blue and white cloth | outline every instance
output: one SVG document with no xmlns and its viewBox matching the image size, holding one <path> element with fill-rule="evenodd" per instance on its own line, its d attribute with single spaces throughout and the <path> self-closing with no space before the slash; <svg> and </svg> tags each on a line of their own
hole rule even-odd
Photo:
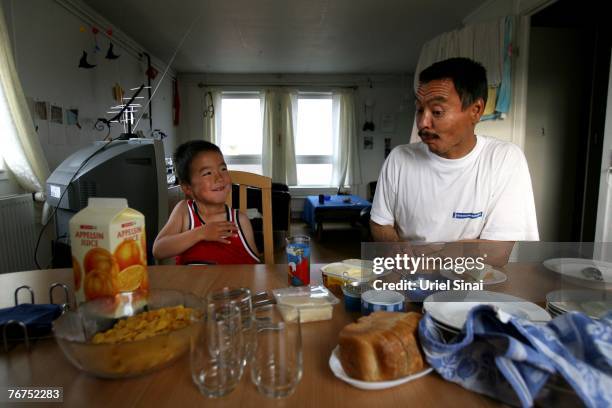
<svg viewBox="0 0 612 408">
<path fill-rule="evenodd" d="M 471 310 L 461 333 L 452 342 L 446 343 L 431 317 L 426 313 L 419 326 L 420 340 L 428 362 L 444 379 L 457 383 L 466 388 L 492 397 L 512 405 L 532 406 L 537 396 L 552 375 L 556 374 L 564 378 L 585 405 L 591 407 L 612 407 L 612 311 L 598 321 L 578 312 L 572 312 L 559 316 L 545 325 L 534 323 L 513 317 L 490 306 L 482 305 Z"/>
</svg>

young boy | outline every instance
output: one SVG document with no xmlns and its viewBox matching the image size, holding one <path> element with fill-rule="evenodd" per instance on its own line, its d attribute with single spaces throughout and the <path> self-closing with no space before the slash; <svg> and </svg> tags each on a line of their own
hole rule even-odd
<svg viewBox="0 0 612 408">
<path fill-rule="evenodd" d="M 158 260 L 175 256 L 178 264 L 252 264 L 260 262 L 250 221 L 246 215 L 225 205 L 226 197 L 231 193 L 232 182 L 223 155 L 217 146 L 206 141 L 194 140 L 180 145 L 175 151 L 174 160 L 177 173 L 182 189 L 188 199 L 178 203 L 172 212 L 167 223 L 158 234 L 153 246 L 153 254 Z"/>
</svg>

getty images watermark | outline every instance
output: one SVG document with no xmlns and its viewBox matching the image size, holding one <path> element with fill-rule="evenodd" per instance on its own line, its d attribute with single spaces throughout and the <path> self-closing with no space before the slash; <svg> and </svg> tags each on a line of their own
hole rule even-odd
<svg viewBox="0 0 612 408">
<path fill-rule="evenodd" d="M 453 280 L 418 279 L 412 280 L 402 279 L 398 282 L 386 282 L 381 279 L 377 279 L 372 282 L 372 287 L 377 290 L 389 290 L 402 291 L 413 290 L 432 291 L 455 290 L 483 290 L 485 276 L 490 268 L 485 262 L 487 255 L 472 257 L 453 257 L 427 256 L 423 254 L 419 256 L 410 256 L 406 254 L 398 254 L 390 257 L 373 257 L 372 272 L 377 275 L 381 275 L 389 271 L 395 271 L 405 277 L 406 274 L 413 275 L 418 272 L 446 271 L 460 276 Z M 463 275 L 469 280 L 458 278 Z"/>
</svg>

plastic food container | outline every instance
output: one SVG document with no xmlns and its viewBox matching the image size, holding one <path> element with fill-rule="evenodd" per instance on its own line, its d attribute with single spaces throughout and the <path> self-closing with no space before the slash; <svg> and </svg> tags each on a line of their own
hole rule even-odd
<svg viewBox="0 0 612 408">
<path fill-rule="evenodd" d="M 321 268 L 323 285 L 336 295 L 339 296 L 343 293 L 342 288 L 343 285 L 350 282 L 365 283 L 377 276 L 372 271 L 373 265 L 371 261 L 356 259 L 348 259 L 340 262 L 337 262 L 326 265 Z"/>
<path fill-rule="evenodd" d="M 291 287 L 272 290 L 277 304 L 289 307 L 280 309 L 283 314 L 284 321 L 296 321 L 299 311 L 300 323 L 325 320 L 331 320 L 333 313 L 333 306 L 340 302 L 328 289 L 321 285 L 309 285 L 311 286 Z"/>
<path fill-rule="evenodd" d="M 389 290 L 370 290 L 363 293 L 361 299 L 361 310 L 363 315 L 367 315 L 375 311 L 384 311 L 397 312 L 404 311 L 404 305 L 405 297 L 400 293 Z"/>
<path fill-rule="evenodd" d="M 132 377 L 153 371 L 169 364 L 177 359 L 187 351 L 189 347 L 191 334 L 197 330 L 197 317 L 202 315 L 204 309 L 201 300 L 196 295 L 170 290 L 151 290 L 148 299 L 147 311 L 180 305 L 194 309 L 195 316 L 192 316 L 192 322 L 188 326 L 142 339 L 112 344 L 108 343 L 93 344 L 92 339 L 95 333 L 104 331 L 112 327 L 117 320 L 90 313 L 93 309 L 105 309 L 111 306 L 106 298 L 83 303 L 78 311 L 67 311 L 53 323 L 53 329 L 56 340 L 68 360 L 78 368 L 95 376 L 107 378 L 119 378 Z M 125 316 L 138 314 L 135 307 L 134 311 Z"/>
</svg>

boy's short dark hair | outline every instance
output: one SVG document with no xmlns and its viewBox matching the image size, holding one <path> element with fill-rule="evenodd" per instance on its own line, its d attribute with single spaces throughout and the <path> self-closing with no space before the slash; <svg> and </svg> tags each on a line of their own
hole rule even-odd
<svg viewBox="0 0 612 408">
<path fill-rule="evenodd" d="M 215 152 L 221 154 L 222 153 L 218 146 L 207 141 L 201 140 L 192 140 L 178 146 L 174 153 L 173 159 L 177 175 L 180 183 L 185 183 L 190 184 L 190 178 L 191 164 L 193 160 L 198 154 L 208 152 Z"/>
<path fill-rule="evenodd" d="M 465 109 L 472 104 L 479 98 L 483 99 L 485 106 L 487 101 L 487 94 L 488 90 L 487 86 L 486 69 L 479 63 L 467 58 L 458 57 L 444 60 L 433 64 L 422 71 L 419 75 L 419 83 L 427 83 L 434 80 L 447 79 L 451 79 L 462 102 L 462 109 Z"/>
</svg>

